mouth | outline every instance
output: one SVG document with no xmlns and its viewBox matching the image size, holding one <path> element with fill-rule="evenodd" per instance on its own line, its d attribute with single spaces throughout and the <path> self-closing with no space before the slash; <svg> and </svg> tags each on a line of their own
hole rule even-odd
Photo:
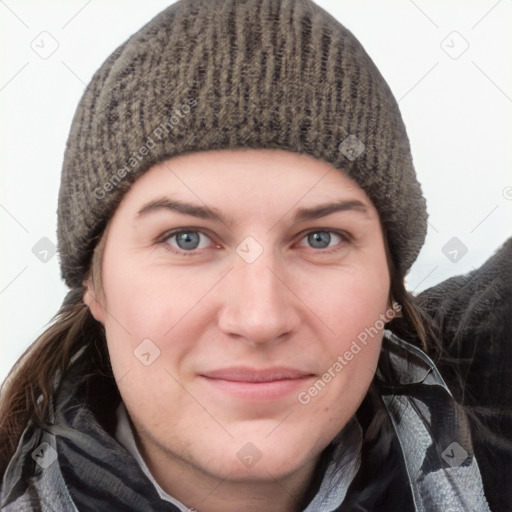
<svg viewBox="0 0 512 512">
<path fill-rule="evenodd" d="M 200 376 L 207 384 L 220 392 L 246 400 L 259 401 L 279 400 L 305 386 L 307 381 L 313 377 L 312 373 L 296 369 L 288 368 L 253 369 L 245 367 L 235 367 L 206 372 Z"/>
</svg>

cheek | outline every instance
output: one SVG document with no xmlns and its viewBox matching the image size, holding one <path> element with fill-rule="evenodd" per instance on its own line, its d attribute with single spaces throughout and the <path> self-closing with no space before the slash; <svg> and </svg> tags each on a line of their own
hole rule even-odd
<svg viewBox="0 0 512 512">
<path fill-rule="evenodd" d="M 125 331 L 136 337 L 158 337 L 171 328 L 184 300 L 183 287 L 179 275 L 172 275 L 166 274 L 157 268 L 152 268 L 145 264 L 144 259 L 135 257 L 121 258 L 115 258 L 121 251 L 112 255 L 105 266 L 105 276 L 104 283 L 106 308 L 110 316 L 110 323 L 116 323 Z"/>
<path fill-rule="evenodd" d="M 315 312 L 328 328 L 322 342 L 323 353 L 318 355 L 323 361 L 323 373 L 313 389 L 307 390 L 301 403 L 309 402 L 317 422 L 331 421 L 335 424 L 333 428 L 339 427 L 341 418 L 349 419 L 345 414 L 355 412 L 367 391 L 373 377 L 380 353 L 384 326 L 391 313 L 388 309 L 389 289 L 390 283 L 387 271 L 387 265 L 366 266 L 364 272 L 352 269 L 335 273 L 321 286 L 317 283 L 317 291 L 313 298 L 316 302 L 317 308 Z"/>
<path fill-rule="evenodd" d="M 322 351 L 317 354 L 323 362 L 321 373 L 311 387 L 303 390 L 297 399 L 309 416 L 314 428 L 323 433 L 321 439 L 327 442 L 341 429 L 355 412 L 363 400 L 374 376 L 381 350 L 384 322 L 381 317 L 387 312 L 388 289 L 385 285 L 373 287 L 371 281 L 344 280 L 344 294 L 334 293 L 323 296 L 325 322 L 334 334 L 323 337 Z"/>
<path fill-rule="evenodd" d="M 363 338 L 366 331 L 376 329 L 381 332 L 384 324 L 381 316 L 386 313 L 388 306 L 390 282 L 386 270 L 371 272 L 342 272 L 330 279 L 329 285 L 322 286 L 322 291 L 317 293 L 318 314 L 324 321 L 332 335 L 330 339 L 330 345 L 338 351 L 347 349 L 353 339 Z"/>
<path fill-rule="evenodd" d="M 152 356 L 158 355 L 158 351 L 163 348 L 161 342 L 163 334 L 172 326 L 172 315 L 177 299 L 173 299 L 172 289 L 161 286 L 139 265 L 129 265 L 128 262 L 110 257 L 104 267 L 103 287 L 105 296 L 104 303 L 106 315 L 105 326 L 107 340 L 111 361 L 116 377 L 129 371 L 140 370 L 141 363 L 136 359 L 138 347 L 147 348 Z M 145 354 L 148 350 L 141 352 Z"/>
<path fill-rule="evenodd" d="M 133 368 L 141 370 L 139 363 L 134 357 L 145 347 L 158 354 L 158 349 L 165 357 L 155 360 L 151 368 L 155 369 L 163 364 L 164 358 L 170 367 L 179 366 L 180 361 L 189 353 L 194 350 L 193 340 L 198 338 L 207 320 L 205 313 L 205 302 L 200 301 L 213 285 L 218 276 L 205 276 L 177 269 L 172 270 L 157 266 L 149 267 L 142 260 L 133 265 L 125 261 L 115 261 L 111 259 L 106 269 L 104 282 L 106 314 L 105 327 L 112 364 L 121 373 Z M 156 347 L 143 340 L 150 340 Z"/>
</svg>

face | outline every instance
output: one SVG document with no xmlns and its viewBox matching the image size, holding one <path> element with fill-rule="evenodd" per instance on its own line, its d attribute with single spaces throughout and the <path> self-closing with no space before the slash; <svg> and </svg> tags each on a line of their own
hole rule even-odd
<svg viewBox="0 0 512 512">
<path fill-rule="evenodd" d="M 135 182 L 116 211 L 107 229 L 101 272 L 103 293 L 96 295 L 89 282 L 85 300 L 96 319 L 104 324 L 113 371 L 122 397 L 136 430 L 141 448 L 153 465 L 179 463 L 187 469 L 232 480 L 281 478 L 311 464 L 354 414 L 370 386 L 378 361 L 385 315 L 389 315 L 389 278 L 383 236 L 377 212 L 364 191 L 341 171 L 308 156 L 277 150 L 223 150 L 183 155 L 154 166 Z"/>
</svg>

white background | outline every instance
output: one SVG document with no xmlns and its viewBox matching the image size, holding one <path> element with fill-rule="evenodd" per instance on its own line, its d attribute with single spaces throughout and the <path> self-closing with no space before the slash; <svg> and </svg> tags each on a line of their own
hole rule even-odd
<svg viewBox="0 0 512 512">
<path fill-rule="evenodd" d="M 410 138 L 415 166 L 429 205 L 430 223 L 426 244 L 407 278 L 408 288 L 416 293 L 453 275 L 477 269 L 512 233 L 512 0 L 446 1 L 409 0 L 326 0 L 318 2 L 358 37 L 386 79 L 398 100 Z M 24 349 L 40 334 L 57 310 L 67 290 L 60 278 L 57 255 L 42 263 L 31 250 L 43 236 L 56 244 L 56 208 L 63 152 L 74 109 L 93 73 L 117 46 L 171 2 L 163 0 L 139 1 L 109 1 L 89 0 L 52 2 L 0 0 L 0 46 L 3 58 L 0 73 L 0 155 L 1 159 L 0 222 L 2 237 L 2 256 L 0 268 L 0 307 L 2 327 L 0 367 L 0 381 Z M 467 247 L 467 253 L 452 263 L 441 249 L 454 236 Z M 34 50 L 43 51 L 57 50 L 44 60 Z M 467 44 L 467 50 L 454 59 Z"/>
</svg>

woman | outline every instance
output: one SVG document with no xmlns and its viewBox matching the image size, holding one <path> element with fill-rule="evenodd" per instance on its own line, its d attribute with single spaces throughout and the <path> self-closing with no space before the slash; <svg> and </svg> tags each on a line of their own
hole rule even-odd
<svg viewBox="0 0 512 512">
<path fill-rule="evenodd" d="M 354 36 L 310 0 L 256 2 L 183 0 L 169 7 L 118 48 L 96 73 L 77 109 L 67 145 L 59 197 L 59 250 L 63 279 L 71 289 L 53 325 L 37 340 L 3 386 L 1 422 L 3 479 L 1 499 L 4 510 L 128 510 L 269 511 L 490 510 L 472 445 L 470 425 L 428 354 L 439 357 L 442 351 L 424 315 L 404 288 L 403 279 L 420 250 L 426 234 L 426 205 L 414 172 L 407 135 L 396 103 L 384 79 Z M 398 314 L 414 345 L 384 329 Z"/>
</svg>

